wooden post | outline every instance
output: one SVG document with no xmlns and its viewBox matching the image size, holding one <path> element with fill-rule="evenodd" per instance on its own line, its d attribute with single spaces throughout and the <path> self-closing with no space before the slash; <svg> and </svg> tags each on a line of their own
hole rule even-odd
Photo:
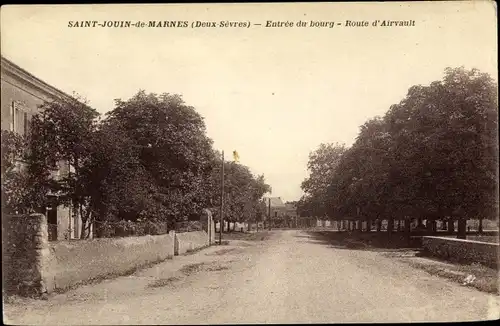
<svg viewBox="0 0 500 326">
<path fill-rule="evenodd" d="M 219 238 L 219 244 L 222 245 L 222 234 L 223 230 L 224 212 L 224 151 L 222 151 L 222 157 L 221 176 L 221 195 L 220 214 L 220 219 Z"/>
</svg>

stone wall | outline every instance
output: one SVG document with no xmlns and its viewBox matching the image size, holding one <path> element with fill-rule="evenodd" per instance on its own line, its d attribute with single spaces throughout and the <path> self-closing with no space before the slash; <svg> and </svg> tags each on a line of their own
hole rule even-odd
<svg viewBox="0 0 500 326">
<path fill-rule="evenodd" d="M 181 255 L 191 251 L 203 248 L 209 246 L 209 237 L 206 231 L 195 231 L 194 232 L 176 233 L 175 238 L 176 243 L 175 246 L 176 250 L 175 255 Z"/>
<path fill-rule="evenodd" d="M 50 292 L 54 286 L 47 277 L 47 269 L 49 265 L 50 255 L 48 240 L 47 221 L 45 216 L 40 214 L 35 214 L 31 215 L 6 215 L 2 216 L 2 265 L 4 292 L 8 294 L 16 293 L 24 296 L 38 295 L 45 292 Z"/>
<path fill-rule="evenodd" d="M 126 274 L 144 266 L 162 261 L 171 258 L 176 254 L 183 254 L 189 251 L 203 248 L 210 245 L 208 232 L 203 231 L 187 232 L 177 234 L 173 231 L 166 235 L 114 238 L 107 238 L 84 240 L 48 241 L 47 219 L 43 214 L 17 216 L 3 216 L 2 223 L 3 232 L 2 237 L 4 291 L 8 294 L 17 294 L 25 296 L 34 296 L 59 290 L 63 290 L 88 281 Z M 211 223 L 212 239 L 215 235 L 213 222 Z"/>
<path fill-rule="evenodd" d="M 479 263 L 496 268 L 499 258 L 499 243 L 490 243 L 475 241 L 450 238 L 440 237 L 424 236 L 422 239 L 422 246 L 424 250 L 433 255 L 444 259 L 470 263 Z"/>
<path fill-rule="evenodd" d="M 115 275 L 122 275 L 145 265 L 163 261 L 174 256 L 174 240 L 171 234 L 166 235 L 114 238 L 106 238 L 87 240 L 61 241 L 50 243 L 53 262 L 49 275 L 52 279 L 56 289 L 64 289 L 86 281 L 103 278 Z"/>
</svg>

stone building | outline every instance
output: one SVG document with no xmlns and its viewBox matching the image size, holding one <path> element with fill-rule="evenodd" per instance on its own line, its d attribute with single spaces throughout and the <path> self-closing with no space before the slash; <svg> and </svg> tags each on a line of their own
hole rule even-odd
<svg viewBox="0 0 500 326">
<path fill-rule="evenodd" d="M 29 123 L 31 119 L 38 111 L 40 105 L 46 102 L 64 98 L 71 98 L 71 96 L 50 85 L 2 56 L 1 59 L 1 126 L 2 130 L 9 130 L 17 133 L 21 135 L 25 135 L 29 133 Z M 59 240 L 67 238 L 79 238 L 81 221 L 78 217 L 71 218 L 71 207 L 57 206 L 53 205 L 42 209 L 43 213 L 47 215 L 49 226 L 49 235 L 52 240 Z M 67 164 L 61 162 L 58 169 L 53 172 L 53 177 L 58 178 L 69 172 L 72 168 Z M 23 164 L 20 161 L 18 165 L 22 168 Z"/>
</svg>

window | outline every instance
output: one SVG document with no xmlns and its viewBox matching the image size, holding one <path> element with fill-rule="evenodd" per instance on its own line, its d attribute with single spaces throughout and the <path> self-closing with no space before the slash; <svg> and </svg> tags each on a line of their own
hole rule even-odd
<svg viewBox="0 0 500 326">
<path fill-rule="evenodd" d="M 24 112 L 23 115 L 23 127 L 24 135 L 27 135 L 28 133 L 28 126 L 29 128 L 28 117 L 27 112 Z"/>
<path fill-rule="evenodd" d="M 10 111 L 10 119 L 11 117 L 10 124 L 10 131 L 14 132 L 15 120 L 15 103 L 16 102 L 12 101 Z"/>
<path fill-rule="evenodd" d="M 17 101 L 13 101 L 11 108 L 11 118 L 12 118 L 10 126 L 11 131 L 16 132 L 22 134 L 26 134 L 28 130 L 28 118 L 27 111 L 22 103 Z"/>
</svg>

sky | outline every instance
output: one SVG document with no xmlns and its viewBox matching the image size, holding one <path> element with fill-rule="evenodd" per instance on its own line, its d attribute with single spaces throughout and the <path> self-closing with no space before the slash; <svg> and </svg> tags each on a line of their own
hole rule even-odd
<svg viewBox="0 0 500 326">
<path fill-rule="evenodd" d="M 429 83 L 441 79 L 446 67 L 476 68 L 497 77 L 496 8 L 492 1 L 477 2 L 260 4 L 118 5 L 4 6 L 1 10 L 1 49 L 2 55 L 43 80 L 69 94 L 75 92 L 87 99 L 101 114 L 113 109 L 115 98 L 126 100 L 142 89 L 147 92 L 179 94 L 205 118 L 208 136 L 213 139 L 215 148 L 226 152 L 229 160 L 233 149 L 238 151 L 241 164 L 248 165 L 254 174 L 263 174 L 273 190 L 272 195 L 287 200 L 298 200 L 302 194 L 300 184 L 307 175 L 308 155 L 322 143 L 339 143 L 352 144 L 361 125 L 368 119 L 385 113 L 391 105 L 399 102 L 412 85 Z M 208 21 L 250 21 L 250 28 L 69 28 L 68 21 L 99 21 L 127 20 L 148 22 L 155 20 Z M 357 21 L 392 20 L 415 20 L 415 27 L 345 27 L 345 20 Z M 332 28 L 298 27 L 281 28 L 265 27 L 268 21 L 331 21 L 342 23 Z"/>
</svg>

